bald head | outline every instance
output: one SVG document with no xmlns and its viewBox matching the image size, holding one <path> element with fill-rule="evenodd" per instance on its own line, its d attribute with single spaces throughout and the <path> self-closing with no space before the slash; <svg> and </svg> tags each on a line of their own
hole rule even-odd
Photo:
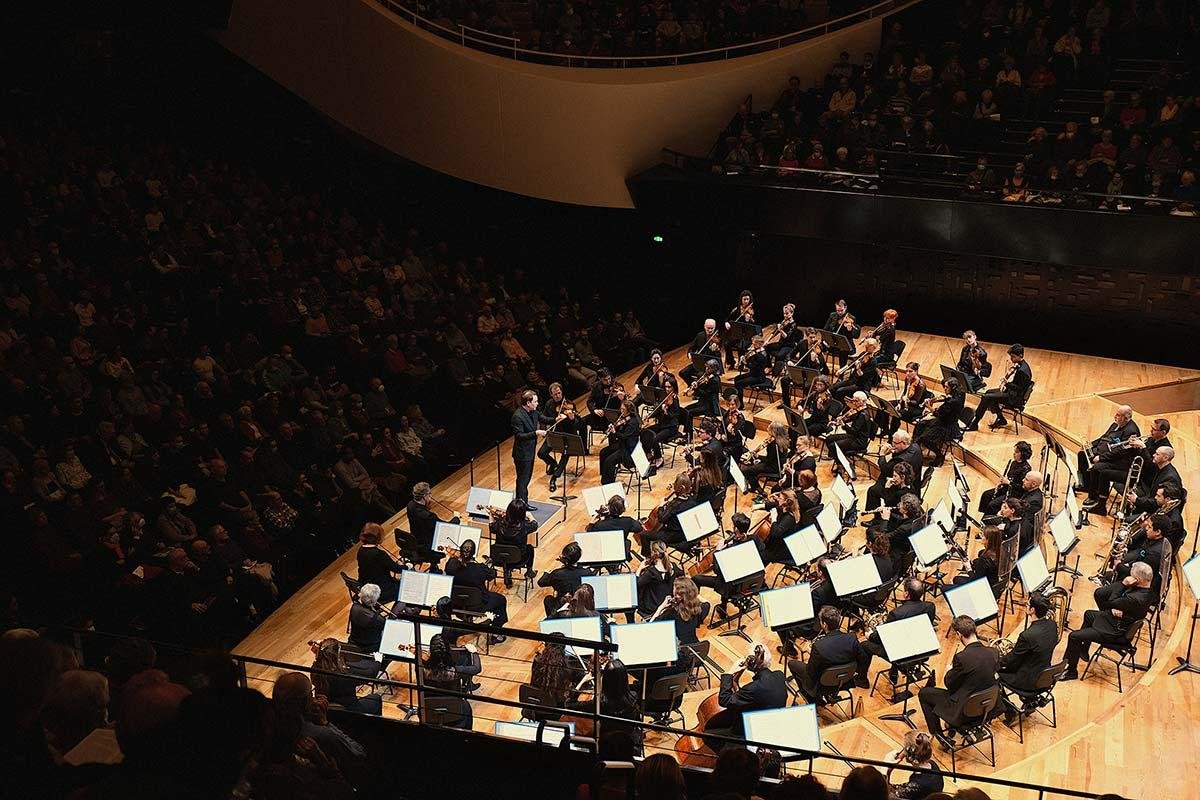
<svg viewBox="0 0 1200 800">
<path fill-rule="evenodd" d="M 1043 481 L 1043 474 L 1037 471 L 1029 471 L 1023 481 L 1023 487 L 1028 490 L 1032 490 L 1041 486 Z"/>
<path fill-rule="evenodd" d="M 1131 419 L 1133 414 L 1133 410 L 1131 406 L 1127 405 L 1120 405 L 1116 410 L 1114 415 L 1118 424 L 1123 424 Z"/>
</svg>

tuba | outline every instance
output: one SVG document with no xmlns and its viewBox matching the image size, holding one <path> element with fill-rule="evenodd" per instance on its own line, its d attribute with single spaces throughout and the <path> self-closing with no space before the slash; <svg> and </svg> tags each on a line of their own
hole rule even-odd
<svg viewBox="0 0 1200 800">
<path fill-rule="evenodd" d="M 1066 589 L 1062 587 L 1055 586 L 1045 592 L 1044 596 L 1050 604 L 1050 611 L 1048 618 L 1054 620 L 1060 639 L 1066 626 L 1070 600 L 1070 596 Z"/>
</svg>

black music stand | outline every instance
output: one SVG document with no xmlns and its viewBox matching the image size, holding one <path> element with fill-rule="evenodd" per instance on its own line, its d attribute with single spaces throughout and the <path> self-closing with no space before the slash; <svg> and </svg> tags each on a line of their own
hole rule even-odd
<svg viewBox="0 0 1200 800">
<path fill-rule="evenodd" d="M 853 344 L 846 336 L 839 332 L 833 331 L 829 331 L 822 329 L 820 332 L 822 340 L 826 345 L 831 355 L 835 357 L 839 364 L 855 349 Z"/>
<path fill-rule="evenodd" d="M 757 324 L 738 321 L 728 323 L 729 327 L 726 333 L 729 339 L 735 342 L 742 341 L 749 341 L 755 336 L 761 335 L 763 327 Z"/>
<path fill-rule="evenodd" d="M 952 377 L 958 382 L 960 387 L 964 392 L 974 394 L 980 394 L 971 389 L 971 385 L 966 374 L 958 369 L 943 364 L 939 365 L 942 375 L 943 386 L 947 380 Z"/>
<path fill-rule="evenodd" d="M 722 356 L 720 353 L 716 354 L 695 353 L 691 355 L 692 365 L 696 372 L 696 379 L 700 379 L 704 376 L 706 363 L 710 360 L 716 360 L 721 363 Z M 718 372 L 718 377 L 722 374 Z"/>
<path fill-rule="evenodd" d="M 565 458 L 579 457 L 582 461 L 572 473 L 574 478 L 578 478 L 586 467 L 586 460 L 587 450 L 580 435 L 555 431 L 551 431 L 546 434 L 546 439 L 549 449 L 553 453 L 560 454 Z M 567 483 L 564 472 L 561 496 L 552 496 L 552 499 L 558 500 L 565 505 L 569 500 L 576 499 L 575 495 L 567 495 Z"/>
<path fill-rule="evenodd" d="M 739 636 L 749 643 L 753 641 L 745 631 L 745 616 L 759 609 L 758 594 L 765 585 L 765 572 L 760 572 L 739 579 L 731 583 L 730 600 L 738 610 L 733 614 L 725 617 L 724 624 L 729 625 L 736 621 L 737 627 L 728 629 L 718 634 L 719 637 L 732 636 Z"/>
<path fill-rule="evenodd" d="M 789 365 L 785 366 L 785 373 L 791 382 L 793 389 L 799 388 L 802 396 L 806 399 L 811 389 L 812 381 L 816 378 L 821 375 L 820 371 L 811 368 Z"/>
<path fill-rule="evenodd" d="M 651 406 L 657 406 L 663 403 L 667 395 L 667 390 L 665 389 L 648 385 L 643 385 L 640 390 L 641 398 L 644 405 Z"/>
<path fill-rule="evenodd" d="M 909 709 L 909 702 L 913 696 L 912 688 L 915 684 L 925 681 L 931 681 L 936 677 L 936 673 L 928 667 L 928 661 L 931 656 L 925 655 L 897 662 L 893 662 L 892 667 L 904 680 L 902 689 L 897 693 L 898 686 L 892 682 L 893 695 L 891 699 L 893 703 L 902 695 L 903 707 L 899 713 L 881 715 L 879 719 L 884 720 L 902 722 L 910 728 L 916 730 L 917 726 L 911 718 L 916 713 L 916 709 Z M 881 670 L 876 676 L 875 683 L 884 675 L 885 671 Z M 870 691 L 873 696 L 875 690 L 875 684 Z"/>
<path fill-rule="evenodd" d="M 792 409 L 785 406 L 783 408 L 785 415 L 785 421 L 791 431 L 795 433 L 799 437 L 809 438 L 809 434 L 806 423 L 802 414 Z"/>
</svg>

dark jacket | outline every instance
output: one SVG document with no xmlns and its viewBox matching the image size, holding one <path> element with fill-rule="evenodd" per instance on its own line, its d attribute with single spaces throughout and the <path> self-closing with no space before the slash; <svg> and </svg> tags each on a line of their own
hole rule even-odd
<svg viewBox="0 0 1200 800">
<path fill-rule="evenodd" d="M 1035 621 L 1019 635 L 1012 652 L 997 665 L 1001 680 L 1007 685 L 1023 690 L 1032 691 L 1040 675 L 1051 663 L 1053 652 L 1057 644 L 1059 632 L 1054 621 L 1049 619 L 1040 619 Z"/>
<path fill-rule="evenodd" d="M 740 712 L 781 708 L 787 706 L 788 694 L 784 673 L 780 671 L 762 669 L 755 673 L 753 679 L 734 690 L 732 683 L 732 675 L 727 673 L 722 675 L 718 701 L 722 708 Z M 743 732 L 742 717 L 738 715 L 734 729 L 739 735 Z"/>
<path fill-rule="evenodd" d="M 1149 611 L 1152 600 L 1151 589 L 1134 586 L 1127 587 L 1120 583 L 1112 583 L 1097 589 L 1094 594 L 1099 611 L 1092 619 L 1091 628 L 1112 641 L 1120 641 L 1131 624 L 1145 617 Z M 1120 610 L 1123 614 L 1119 618 L 1112 615 L 1112 609 Z"/>
<path fill-rule="evenodd" d="M 432 548 L 436 524 L 441 519 L 427 507 L 414 501 L 410 501 L 406 508 L 409 529 L 417 543 L 423 548 L 427 550 Z"/>
<path fill-rule="evenodd" d="M 853 663 L 857 664 L 861 660 L 862 652 L 860 643 L 855 635 L 839 631 L 819 636 L 812 642 L 809 659 L 806 663 L 804 672 L 798 676 L 801 689 L 805 696 L 811 699 L 819 696 L 821 692 L 819 682 L 822 673 L 831 666 L 838 666 Z"/>
<path fill-rule="evenodd" d="M 371 654 L 379 651 L 384 627 L 384 620 L 380 613 L 367 607 L 361 603 L 356 602 L 351 606 L 349 618 L 350 633 L 348 639 L 348 643 L 353 650 L 365 654 Z"/>
<path fill-rule="evenodd" d="M 583 577 L 595 574 L 590 568 L 578 566 L 572 567 L 564 566 L 542 575 L 538 580 L 538 587 L 550 587 L 559 596 L 575 591 L 581 585 Z"/>
<path fill-rule="evenodd" d="M 511 428 L 513 435 L 512 457 L 514 461 L 531 461 L 535 458 L 538 418 L 536 412 L 530 412 L 522 408 L 518 408 L 511 417 Z"/>
<path fill-rule="evenodd" d="M 934 710 L 936 715 L 951 725 L 960 723 L 967 699 L 971 694 L 996 685 L 996 669 L 998 661 L 998 653 L 993 649 L 976 640 L 954 655 L 952 668 L 945 675 L 945 684 L 948 694 L 935 705 Z"/>
</svg>

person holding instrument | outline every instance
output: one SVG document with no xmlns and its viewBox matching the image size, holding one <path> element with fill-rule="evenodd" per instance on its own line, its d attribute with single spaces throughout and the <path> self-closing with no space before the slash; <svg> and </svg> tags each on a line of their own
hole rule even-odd
<svg viewBox="0 0 1200 800">
<path fill-rule="evenodd" d="M 746 657 L 739 662 L 735 670 L 722 674 L 718 700 L 722 710 L 709 718 L 704 729 L 709 733 L 740 737 L 744 735 L 742 716 L 744 712 L 782 708 L 788 703 L 788 693 L 784 672 L 771 669 L 772 655 L 764 643 L 751 643 Z M 750 673 L 751 679 L 742 686 L 745 674 Z"/>
<path fill-rule="evenodd" d="M 349 615 L 349 633 L 347 643 L 355 651 L 366 654 L 379 652 L 382 639 L 385 619 L 389 616 L 389 612 L 380 606 L 379 601 L 381 592 L 380 587 L 372 583 L 365 583 L 360 587 L 358 597 L 352 604 Z"/>
<path fill-rule="evenodd" d="M 1001 405 L 1012 407 L 1020 405 L 1026 390 L 1032 383 L 1032 371 L 1025 357 L 1024 347 L 1019 344 L 1014 344 L 1007 350 L 1011 364 L 998 388 L 984 392 L 973 419 L 965 430 L 977 432 L 979 423 L 988 411 L 994 412 L 996 419 L 988 426 L 993 429 L 1006 427 L 1008 423 L 1001 409 Z"/>
<path fill-rule="evenodd" d="M 744 399 L 745 388 L 769 390 L 774 387 L 774 380 L 767 374 L 770 366 L 770 359 L 765 348 L 765 341 L 762 335 L 752 336 L 750 348 L 739 359 L 738 365 L 744 368 L 746 372 L 735 377 L 734 384 L 737 391 L 737 398 L 740 404 Z"/>
<path fill-rule="evenodd" d="M 656 611 L 660 610 L 660 606 L 672 593 L 675 579 L 684 575 L 683 570 L 669 560 L 667 545 L 659 540 L 651 543 L 650 556 L 643 561 L 637 572 L 638 613 L 644 618 L 651 617 Z"/>
<path fill-rule="evenodd" d="M 512 587 L 512 570 L 516 567 L 524 569 L 527 578 L 535 578 L 538 572 L 533 567 L 535 554 L 534 547 L 528 543 L 528 536 L 537 530 L 538 523 L 528 515 L 526 502 L 514 497 L 507 507 L 503 515 L 491 521 L 489 528 L 493 539 L 496 544 L 516 546 L 523 552 L 524 558 L 519 564 L 505 565 L 504 574 L 505 587 Z"/>
<path fill-rule="evenodd" d="M 607 428 L 609 442 L 601 451 L 599 455 L 602 484 L 615 482 L 618 466 L 624 466 L 630 468 L 634 466 L 631 454 L 638 443 L 641 420 L 632 401 L 626 400 L 621 405 L 619 418 Z"/>
<path fill-rule="evenodd" d="M 690 471 L 683 471 L 675 477 L 670 498 L 657 508 L 657 519 L 657 528 L 649 524 L 640 537 L 641 547 L 641 554 L 644 558 L 649 557 L 651 542 L 660 541 L 677 548 L 685 545 L 686 539 L 678 519 L 680 513 L 694 507 L 703 501 L 697 499 L 695 495 L 695 482 Z"/>
<path fill-rule="evenodd" d="M 1121 405 L 1114 411 L 1113 421 L 1104 432 L 1087 447 L 1077 453 L 1079 478 L 1088 495 L 1082 507 L 1090 510 L 1101 504 L 1102 499 L 1107 499 L 1112 481 L 1101 480 L 1105 471 L 1125 475 L 1139 450 L 1133 447 L 1132 442 L 1141 439 L 1140 428 L 1133 419 L 1133 410 L 1131 406 Z"/>
<path fill-rule="evenodd" d="M 598 374 L 598 380 L 592 386 L 586 400 L 587 412 L 583 421 L 585 434 L 588 430 L 598 430 L 603 432 L 610 424 L 605 412 L 619 408 L 619 404 L 624 398 L 619 396 L 617 390 L 619 385 L 615 381 L 610 371 L 606 368 L 602 368 Z"/>
<path fill-rule="evenodd" d="M 859 390 L 847 399 L 847 409 L 835 422 L 839 425 L 832 425 L 831 430 L 839 426 L 843 427 L 845 432 L 827 436 L 826 445 L 829 457 L 836 465 L 835 444 L 847 457 L 865 452 L 870 444 L 871 420 L 865 411 L 867 404 L 867 394 Z"/>
<path fill-rule="evenodd" d="M 848 310 L 845 299 L 837 299 L 834 310 L 827 319 L 824 326 L 824 330 L 842 335 L 849 341 L 849 351 L 832 351 L 836 364 L 840 367 L 855 351 L 855 342 L 862 334 L 861 326 L 857 324 L 854 316 Z"/>
<path fill-rule="evenodd" d="M 869 497 L 866 502 L 867 507 L 863 514 L 880 513 L 885 509 L 894 510 L 898 508 L 901 498 L 906 494 L 912 493 L 915 482 L 915 472 L 908 462 L 900 461 L 893 466 L 891 474 L 884 482 L 883 486 L 873 499 Z M 881 517 L 873 520 L 868 526 L 877 531 L 886 529 L 885 519 Z"/>
<path fill-rule="evenodd" d="M 495 627 L 503 627 L 508 621 L 506 596 L 487 589 L 488 583 L 496 579 L 496 571 L 491 566 L 475 562 L 476 544 L 474 540 L 468 539 L 463 541 L 457 557 L 449 559 L 446 572 L 454 577 L 454 586 L 459 587 L 477 588 L 481 594 L 480 607 L 465 610 L 483 612 L 492 614 Z M 503 643 L 507 638 L 501 634 L 490 634 L 489 641 L 493 643 Z"/>
<path fill-rule="evenodd" d="M 759 495 L 762 491 L 760 481 L 764 479 L 769 480 L 779 478 L 793 453 L 793 448 L 787 425 L 782 422 L 774 421 L 769 424 L 767 439 L 751 452 L 752 460 L 741 467 L 751 495 Z"/>
<path fill-rule="evenodd" d="M 925 585 L 920 578 L 909 578 L 903 582 L 904 595 L 905 599 L 888 613 L 884 620 L 885 624 L 926 614 L 932 624 L 936 622 L 936 608 L 934 604 L 923 599 L 925 592 Z M 876 631 L 872 631 L 861 645 L 865 656 L 859 664 L 859 673 L 856 677 L 856 686 L 858 678 L 867 679 L 873 657 L 886 658 L 886 651 L 881 638 Z M 890 547 L 890 541 L 882 534 L 872 540 L 872 553 L 879 551 L 887 553 Z M 898 671 L 893 667 L 889 672 L 889 679 L 894 686 L 898 678 Z"/>
<path fill-rule="evenodd" d="M 528 503 L 528 485 L 532 477 L 537 438 L 545 434 L 538 426 L 538 398 L 536 393 L 527 389 L 520 395 L 520 405 L 511 417 L 510 424 L 513 435 L 512 457 L 516 471 L 516 479 L 515 496 Z M 531 511 L 535 507 L 530 505 Z"/>
<path fill-rule="evenodd" d="M 803 339 L 788 353 L 787 358 L 775 361 L 775 374 L 779 378 L 781 395 L 784 405 L 789 408 L 794 407 L 792 399 L 794 385 L 788 368 L 800 368 L 814 371 L 820 375 L 828 375 L 829 371 L 827 360 L 828 351 L 817 329 L 810 329 Z M 801 400 L 808 398 L 806 392 L 801 391 Z"/>
<path fill-rule="evenodd" d="M 539 587 L 552 589 L 552 594 L 543 599 L 546 616 L 552 615 L 562 604 L 564 598 L 572 594 L 582 583 L 582 577 L 594 575 L 594 570 L 577 564 L 582 556 L 581 547 L 575 542 L 569 542 L 563 549 L 559 559 L 562 566 L 542 575 L 538 580 Z"/>
<path fill-rule="evenodd" d="M 358 713 L 380 716 L 382 712 L 382 701 L 380 695 L 372 693 L 359 697 L 358 688 L 377 676 L 380 665 L 371 658 L 362 659 L 351 663 L 347 662 L 343 649 L 343 644 L 332 637 L 308 643 L 315 658 L 312 665 L 312 681 L 316 694 L 326 696 L 330 703 Z"/>
<path fill-rule="evenodd" d="M 734 588 L 722 578 L 718 561 L 711 559 L 714 570 L 714 575 L 698 574 L 691 576 L 697 586 L 707 587 L 716 591 L 720 597 L 720 604 L 714 610 L 714 617 L 722 620 L 728 617 L 728 606 Z M 749 516 L 740 512 L 733 514 L 730 520 L 732 530 L 717 550 L 736 545 L 748 540 L 753 541 L 764 563 L 767 561 L 766 553 L 761 539 L 751 535 L 749 531 L 751 522 Z"/>
<path fill-rule="evenodd" d="M 1034 592 L 1029 597 L 1025 607 L 1029 622 L 1019 635 L 1011 652 L 1000 660 L 998 667 L 999 681 L 1006 686 L 1028 692 L 1034 692 L 1041 673 L 1051 664 L 1053 653 L 1058 641 L 1059 633 L 1056 623 L 1050 618 L 1051 604 L 1041 592 Z M 1033 710 L 1037 706 L 1018 710 L 1003 693 L 1001 702 L 1005 709 L 1004 723 L 1010 726 L 1017 721 L 1018 714 Z"/>
<path fill-rule="evenodd" d="M 900 416 L 894 417 L 881 410 L 876 415 L 876 425 L 888 435 L 889 439 L 895 435 L 903 422 L 914 423 L 925 414 L 925 400 L 930 397 L 927 387 L 919 374 L 919 363 L 910 361 L 906 364 L 903 379 L 903 395 L 895 406 Z"/>
<path fill-rule="evenodd" d="M 965 393 L 957 378 L 950 377 L 942 384 L 946 394 L 941 399 L 927 398 L 924 403 L 925 411 L 923 416 L 914 424 L 913 439 L 921 448 L 927 449 L 936 454 L 933 465 L 938 467 L 942 464 L 951 443 L 960 438 L 961 434 L 960 421 L 965 404 Z"/>
<path fill-rule="evenodd" d="M 878 462 L 879 474 L 874 484 L 868 489 L 865 500 L 865 507 L 871 510 L 884 504 L 881 499 L 896 466 L 904 462 L 911 467 L 913 476 L 920 474 L 923 462 L 922 454 L 919 448 L 912 444 L 910 436 L 907 431 L 898 430 L 894 434 L 891 444 L 884 444 L 880 451 Z"/>
<path fill-rule="evenodd" d="M 720 382 L 721 370 L 720 361 L 716 359 L 710 359 L 705 362 L 704 373 L 689 384 L 683 392 L 687 395 L 694 395 L 696 401 L 683 409 L 689 418 L 703 415 L 716 418 L 720 416 Z"/>
<path fill-rule="evenodd" d="M 884 760 L 895 762 L 895 766 L 889 767 L 884 777 L 889 781 L 889 797 L 895 800 L 922 800 L 942 791 L 944 787 L 944 778 L 939 772 L 911 772 L 908 780 L 903 783 L 890 783 L 891 773 L 897 769 L 904 771 L 914 768 L 929 770 L 939 770 L 938 765 L 932 759 L 932 737 L 927 732 L 909 731 L 905 736 L 904 745 L 901 749 L 889 754 Z"/>
<path fill-rule="evenodd" d="M 863 350 L 842 367 L 837 374 L 840 379 L 829 389 L 835 398 L 842 400 L 858 392 L 869 393 L 880 381 L 876 360 L 880 352 L 879 342 L 873 338 L 867 338 L 863 344 Z"/>
<path fill-rule="evenodd" d="M 1140 485 L 1134 489 L 1140 493 L 1152 484 L 1157 472 L 1155 454 L 1161 447 L 1172 447 L 1168 437 L 1171 428 L 1170 421 L 1164 418 L 1155 418 L 1148 436 L 1127 441 L 1133 455 L 1143 457 L 1143 466 Z M 1090 514 L 1104 516 L 1107 512 L 1108 499 L 1112 486 L 1123 487 L 1129 470 L 1128 465 L 1120 466 L 1103 466 L 1097 465 L 1096 474 L 1095 498 L 1100 502 L 1090 503 L 1094 496 L 1089 493 L 1085 506 Z M 1083 491 L 1092 487 L 1076 486 L 1076 491 Z"/>
<path fill-rule="evenodd" d="M 712 358 L 719 358 L 722 350 L 721 335 L 717 328 L 715 319 L 705 319 L 702 331 L 696 335 L 688 351 L 689 364 L 680 370 L 679 377 L 684 383 L 689 385 L 695 382 L 699 376 L 694 364 L 694 358 L 699 355 L 704 357 L 706 361 Z"/>
<path fill-rule="evenodd" d="M 737 391 L 731 388 L 725 390 L 722 402 L 722 415 L 721 426 L 718 430 L 718 437 L 721 441 L 724 452 L 731 458 L 740 458 L 747 448 L 746 441 L 752 439 L 758 433 L 754 423 L 743 410 L 743 402 Z"/>
<path fill-rule="evenodd" d="M 786 303 L 782 309 L 782 319 L 765 343 L 766 352 L 771 364 L 776 366 L 778 375 L 778 366 L 786 360 L 802 339 L 802 330 L 797 324 L 794 318 L 795 307 L 794 303 Z"/>
<path fill-rule="evenodd" d="M 998 662 L 998 655 L 995 649 L 983 645 L 977 637 L 975 621 L 964 615 L 956 618 L 952 624 L 952 630 L 962 647 L 953 657 L 953 666 L 945 675 L 945 689 L 927 685 L 919 691 L 919 702 L 929 731 L 944 749 L 950 750 L 953 746 L 951 735 L 943 731 L 943 721 L 952 726 L 960 724 L 967 699 L 972 694 L 996 685 L 996 669 Z"/>
<path fill-rule="evenodd" d="M 656 405 L 649 415 L 643 421 L 639 436 L 652 467 L 657 470 L 664 465 L 663 444 L 680 438 L 681 427 L 688 438 L 691 434 L 691 417 L 685 413 L 679 403 L 677 383 L 672 378 L 665 383 L 667 395 L 662 402 Z"/>
<path fill-rule="evenodd" d="M 768 561 L 776 563 L 791 563 L 790 552 L 784 540 L 799 529 L 800 512 L 798 508 L 795 493 L 790 491 L 776 493 L 771 496 L 771 501 L 778 510 L 775 521 L 771 523 L 769 532 L 763 543 Z"/>
<path fill-rule="evenodd" d="M 738 305 L 732 310 L 728 319 L 724 324 L 724 329 L 728 335 L 731 331 L 733 322 L 752 324 L 755 322 L 753 299 L 752 293 L 747 290 L 742 290 L 739 295 Z M 731 336 L 728 336 L 725 343 L 725 364 L 727 369 L 733 369 L 735 365 L 734 353 L 745 354 L 748 342 L 744 339 L 735 339 Z"/>
<path fill-rule="evenodd" d="M 428 651 L 421 665 L 421 676 L 428 695 L 435 695 L 439 689 L 462 692 L 464 688 L 464 682 L 471 682 L 475 676 L 481 674 L 482 668 L 479 656 L 472 645 L 467 645 L 464 651 L 465 659 L 459 659 L 442 634 L 436 634 L 431 638 Z M 446 698 L 452 708 L 456 705 L 462 719 L 452 723 L 448 726 L 471 731 L 473 725 L 473 717 L 471 705 L 465 698 Z"/>
<path fill-rule="evenodd" d="M 669 593 L 663 598 L 647 621 L 674 620 L 677 641 L 681 645 L 695 645 L 699 640 L 697 630 L 704 617 L 703 609 L 704 605 L 699 598 L 698 586 L 693 579 L 685 575 L 678 574 L 671 581 Z M 684 661 L 686 657 L 681 656 L 680 661 Z"/>
<path fill-rule="evenodd" d="M 880 353 L 889 358 L 895 344 L 898 315 L 898 311 L 894 309 L 888 309 L 883 312 L 882 322 L 871 334 L 871 338 L 875 338 L 878 342 Z"/>
<path fill-rule="evenodd" d="M 998 577 L 999 562 L 1003 537 L 1003 532 L 1001 528 L 995 525 L 985 525 L 982 530 L 983 546 L 971 561 L 969 570 L 961 572 L 953 578 L 953 585 L 961 585 L 980 578 L 986 578 L 995 596 L 998 600 L 1004 588 Z"/>
<path fill-rule="evenodd" d="M 399 585 L 398 575 L 405 568 L 381 547 L 383 527 L 376 523 L 365 523 L 359 535 L 359 547 L 357 555 L 358 579 L 361 583 L 372 583 L 379 587 L 382 599 L 387 602 L 396 601 Z"/>
<path fill-rule="evenodd" d="M 625 533 L 626 562 L 631 556 L 631 547 L 629 539 L 629 534 L 641 533 L 644 529 L 642 522 L 626 514 L 626 501 L 619 495 L 613 495 L 608 501 L 597 513 L 597 518 L 586 526 L 587 531 L 621 530 Z"/>
<path fill-rule="evenodd" d="M 828 378 L 822 375 L 814 378 L 809 391 L 804 400 L 802 410 L 805 415 L 805 425 L 811 437 L 817 437 L 827 433 L 832 429 L 832 420 L 840 415 L 843 410 L 843 403 L 833 397 L 829 390 L 830 382 Z"/>
<path fill-rule="evenodd" d="M 586 430 L 576 411 L 575 404 L 564 397 L 562 384 L 555 382 L 548 387 L 549 401 L 539 415 L 538 419 L 539 425 L 548 433 L 570 434 L 582 436 L 586 447 Z M 546 435 L 537 451 L 537 457 L 546 464 L 546 472 L 550 477 L 549 492 L 555 492 L 557 480 L 565 473 L 570 456 L 563 452 L 557 460 L 550 446 L 550 438 Z"/>
<path fill-rule="evenodd" d="M 979 513 L 986 515 L 996 515 L 1005 499 L 1011 496 L 1018 496 L 1025 477 L 1031 470 L 1032 447 L 1028 442 L 1021 440 L 1014 446 L 1012 458 L 1009 462 L 997 487 L 982 492 L 978 506 Z"/>
<path fill-rule="evenodd" d="M 420 481 L 413 486 L 412 500 L 406 505 L 406 514 L 411 534 L 422 559 L 430 563 L 430 572 L 441 572 L 439 564 L 445 554 L 432 549 L 437 522 L 448 522 L 456 525 L 460 523 L 460 517 L 456 515 L 447 520 L 442 520 L 429 508 L 433 500 L 431 487 L 428 482 Z M 396 528 L 396 535 L 400 537 L 400 529 Z"/>
<path fill-rule="evenodd" d="M 869 686 L 865 672 L 870 656 L 863 651 L 858 639 L 854 634 L 841 631 L 842 615 L 835 606 L 825 605 L 819 608 L 817 616 L 821 631 L 812 641 L 807 661 L 798 659 L 788 661 L 787 666 L 804 698 L 810 702 L 817 702 L 823 694 L 820 679 L 824 670 L 831 666 L 854 663 L 859 670 L 855 677 L 855 685 L 865 689 Z"/>
<path fill-rule="evenodd" d="M 668 383 L 675 384 L 675 377 L 670 371 L 664 361 L 662 351 L 656 348 L 651 351 L 649 360 L 636 378 L 635 383 L 637 390 L 634 400 L 637 407 L 648 404 L 642 396 L 642 388 L 646 386 L 665 391 Z"/>
<path fill-rule="evenodd" d="M 988 361 L 987 351 L 978 343 L 976 333 L 972 330 L 968 330 L 963 333 L 964 346 L 962 346 L 956 366 L 957 370 L 966 376 L 968 384 L 965 388 L 973 392 L 977 392 L 983 388 L 987 379 L 992 373 L 992 366 Z"/>
</svg>

